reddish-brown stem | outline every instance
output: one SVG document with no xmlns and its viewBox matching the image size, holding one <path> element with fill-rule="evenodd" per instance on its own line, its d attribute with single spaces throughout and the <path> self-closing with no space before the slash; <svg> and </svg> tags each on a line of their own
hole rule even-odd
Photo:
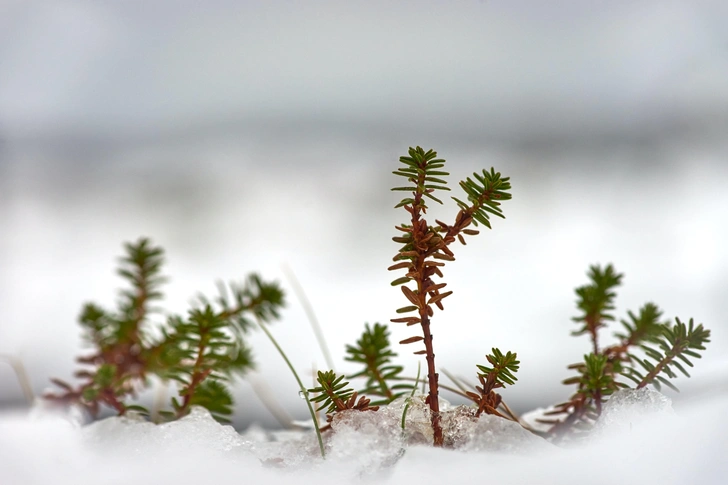
<svg viewBox="0 0 728 485">
<path fill-rule="evenodd" d="M 591 316 L 587 316 L 586 320 L 590 335 L 593 345 L 593 351 L 594 355 L 599 355 L 598 340 L 598 336 L 597 334 L 599 325 L 599 321 L 595 318 Z"/>
<path fill-rule="evenodd" d="M 426 311 L 421 312 L 422 324 L 426 354 L 426 358 L 428 369 L 428 375 L 429 393 L 427 398 L 431 414 L 431 420 L 434 436 L 434 446 L 443 446 L 443 434 L 439 409 L 438 386 L 438 380 L 439 376 L 435 367 L 435 356 L 432 344 L 432 335 L 430 331 L 430 325 L 429 318 Z"/>
<path fill-rule="evenodd" d="M 602 409 L 602 396 L 601 389 L 596 389 L 593 396 L 594 401 L 597 415 L 601 415 Z"/>
<path fill-rule="evenodd" d="M 376 365 L 376 358 L 367 358 L 367 366 L 369 370 L 374 376 L 379 385 L 382 392 L 388 400 L 393 400 L 394 394 L 388 386 L 385 380 L 379 371 Z"/>
<path fill-rule="evenodd" d="M 100 400 L 112 407 L 118 412 L 120 416 L 125 414 L 126 408 L 117 398 L 115 394 L 113 389 L 107 388 L 101 392 L 101 396 Z"/>
<path fill-rule="evenodd" d="M 438 386 L 438 376 L 435 365 L 435 356 L 432 341 L 427 301 L 425 267 L 426 251 L 421 248 L 426 247 L 427 224 L 420 220 L 420 205 L 422 198 L 422 193 L 417 190 L 411 212 L 412 218 L 412 230 L 413 244 L 417 254 L 413 261 L 416 276 L 417 290 L 417 296 L 419 300 L 419 312 L 423 334 L 428 372 L 429 395 L 427 399 L 430 409 L 432 426 L 434 435 L 433 444 L 439 447 L 443 445 L 443 434 L 439 409 Z M 424 185 L 424 172 L 419 175 L 418 186 Z"/>
<path fill-rule="evenodd" d="M 674 359 L 678 352 L 677 346 L 673 346 L 673 347 L 665 356 L 641 381 L 636 388 L 641 389 L 645 387 L 654 380 L 659 373 L 663 370 L 666 365 Z"/>
<path fill-rule="evenodd" d="M 200 341 L 198 347 L 198 355 L 193 367 L 194 371 L 192 373 L 191 380 L 184 393 L 183 405 L 177 410 L 177 418 L 181 417 L 187 414 L 191 401 L 197 386 L 208 377 L 212 370 L 213 369 L 201 369 L 206 348 L 208 329 L 201 326 L 200 329 Z"/>
</svg>

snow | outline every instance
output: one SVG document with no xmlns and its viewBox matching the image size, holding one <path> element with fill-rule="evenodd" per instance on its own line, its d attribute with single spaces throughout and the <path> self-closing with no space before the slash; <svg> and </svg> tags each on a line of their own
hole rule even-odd
<svg viewBox="0 0 728 485">
<path fill-rule="evenodd" d="M 596 424 L 593 436 L 598 437 L 604 435 L 618 435 L 626 431 L 630 431 L 636 426 L 642 426 L 657 420 L 659 425 L 672 426 L 675 418 L 671 400 L 659 392 L 646 388 L 635 390 L 621 390 L 615 393 L 605 405 L 599 420 Z"/>
<path fill-rule="evenodd" d="M 325 440 L 327 460 L 320 458 L 317 440 L 313 432 L 267 431 L 255 425 L 242 433 L 214 421 L 207 411 L 197 407 L 184 419 L 156 426 L 138 416 L 114 417 L 84 425 L 77 412 L 55 413 L 40 407 L 29 414 L 0 414 L 0 481 L 3 485 L 66 484 L 105 484 L 212 483 L 221 485 L 247 483 L 298 483 L 339 484 L 342 480 L 391 484 L 427 480 L 431 483 L 467 483 L 478 477 L 493 483 L 611 484 L 615 483 L 705 484 L 722 483 L 728 471 L 724 457 L 726 450 L 728 395 L 716 396 L 675 412 L 669 399 L 654 390 L 618 391 L 605 406 L 592 436 L 576 447 L 559 448 L 504 419 L 488 415 L 476 418 L 472 409 L 443 402 L 443 426 L 451 449 L 436 449 L 424 443 L 432 436 L 428 428 L 429 412 L 421 396 L 415 396 L 407 412 L 404 432 L 401 427 L 404 399 L 376 411 L 338 413 Z"/>
</svg>

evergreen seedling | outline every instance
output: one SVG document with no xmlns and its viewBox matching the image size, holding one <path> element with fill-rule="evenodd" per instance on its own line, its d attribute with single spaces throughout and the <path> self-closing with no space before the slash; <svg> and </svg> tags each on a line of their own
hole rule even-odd
<svg viewBox="0 0 728 485">
<path fill-rule="evenodd" d="M 491 229 L 490 216 L 504 217 L 500 206 L 503 201 L 511 199 L 509 178 L 502 176 L 493 169 L 472 174 L 474 178 L 459 182 L 467 197 L 468 202 L 452 197 L 460 209 L 452 225 L 436 220 L 436 226 L 431 226 L 424 217 L 427 211 L 427 199 L 443 204 L 433 193 L 437 190 L 450 190 L 442 177 L 450 175 L 443 170 L 446 160 L 437 158 L 436 152 L 418 147 L 409 149 L 409 156 L 400 157 L 403 167 L 393 173 L 406 179 L 409 184 L 391 190 L 410 192 L 409 196 L 401 200 L 395 207 L 403 207 L 409 213 L 409 222 L 395 227 L 403 234 L 392 239 L 403 245 L 394 258 L 395 263 L 388 270 L 406 270 L 405 276 L 396 279 L 391 284 L 399 287 L 410 304 L 397 310 L 401 314 L 413 313 L 417 315 L 395 318 L 390 321 L 420 326 L 423 333 L 403 340 L 399 344 L 423 343 L 425 348 L 414 353 L 426 356 L 429 393 L 427 399 L 430 410 L 435 446 L 443 446 L 443 437 L 438 396 L 438 375 L 435 364 L 435 355 L 432 341 L 431 320 L 434 314 L 433 306 L 443 311 L 443 301 L 453 291 L 442 291 L 446 283 L 435 283 L 434 277 L 443 277 L 441 270 L 446 261 L 455 261 L 454 254 L 449 247 L 456 239 L 465 244 L 465 235 L 470 236 L 478 234 L 477 230 L 468 227 L 480 224 Z"/>
<path fill-rule="evenodd" d="M 277 284 L 264 282 L 254 273 L 242 286 L 231 285 L 230 290 L 223 288 L 215 305 L 200 297 L 201 305 L 190 309 L 186 318 L 173 315 L 167 318 L 166 324 L 153 326 L 151 317 L 159 311 L 152 304 L 162 298 L 161 285 L 165 279 L 161 274 L 164 251 L 143 237 L 135 243 L 127 243 L 118 273 L 129 283 L 129 288 L 121 291 L 117 312 L 110 311 L 92 303 L 85 305 L 79 319 L 87 340 L 94 348 L 92 354 L 76 359 L 86 367 L 75 374 L 84 381 L 76 388 L 58 379 L 52 379 L 63 391 L 46 395 L 48 399 L 81 404 L 96 416 L 102 404 L 111 407 L 121 415 L 132 409 L 146 413 L 145 409 L 127 402 L 148 385 L 150 377 L 155 376 L 164 381 L 176 381 L 179 385 L 179 397 L 172 397 L 172 411 L 161 411 L 162 416 L 172 419 L 185 416 L 193 405 L 204 406 L 218 420 L 225 421 L 232 412 L 233 401 L 229 388 L 231 376 L 243 374 L 253 367 L 252 352 L 245 342 L 245 336 L 252 326 L 252 318 L 267 322 L 277 319 L 279 310 L 283 305 L 283 293 Z"/>
<path fill-rule="evenodd" d="M 705 344 L 709 342 L 710 333 L 702 324 L 695 326 L 691 318 L 687 326 L 677 318 L 675 326 L 661 320 L 662 313 L 655 303 L 646 303 L 636 314 L 631 311 L 627 313 L 629 320 L 621 320 L 624 332 L 615 332 L 618 344 L 601 349 L 598 342 L 599 330 L 615 319 L 613 313 L 616 294 L 615 289 L 621 282 L 623 275 L 616 272 L 611 264 L 605 267 L 591 266 L 588 275 L 591 282 L 576 289 L 578 308 L 584 313 L 572 319 L 582 326 L 573 335 L 589 334 L 593 352 L 585 355 L 583 362 L 568 366 L 578 374 L 565 380 L 564 385 L 577 385 L 577 390 L 568 401 L 560 404 L 546 415 L 561 417 L 541 420 L 551 426 L 549 434 L 554 441 L 560 441 L 569 436 L 577 436 L 582 432 L 590 430 L 595 420 L 601 415 L 603 403 L 609 395 L 620 389 L 630 387 L 627 383 L 620 381 L 621 376 L 633 381 L 638 389 L 651 384 L 659 390 L 662 383 L 676 391 L 676 387 L 666 379 L 676 377 L 675 369 L 690 377 L 681 363 L 690 366 L 694 365 L 687 357 L 700 358 L 698 350 L 705 350 Z M 643 358 L 636 354 L 637 349 L 647 355 Z"/>
<path fill-rule="evenodd" d="M 476 417 L 481 415 L 481 413 L 494 414 L 504 418 L 509 419 L 502 415 L 497 409 L 503 400 L 500 395 L 494 392 L 494 389 L 503 388 L 507 385 L 513 385 L 517 379 L 514 374 L 519 368 L 520 363 L 515 353 L 508 352 L 504 355 L 498 348 L 492 348 L 493 353 L 485 357 L 493 367 L 477 365 L 477 367 L 480 371 L 478 378 L 481 386 L 476 386 L 477 393 L 469 392 L 466 393 L 469 398 L 473 400 L 478 407 Z"/>
</svg>

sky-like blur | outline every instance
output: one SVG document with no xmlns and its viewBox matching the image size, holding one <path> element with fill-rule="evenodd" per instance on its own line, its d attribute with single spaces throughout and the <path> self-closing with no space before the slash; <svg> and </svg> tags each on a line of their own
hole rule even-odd
<svg viewBox="0 0 728 485">
<path fill-rule="evenodd" d="M 458 260 L 445 268 L 445 281 L 454 292 L 432 322 L 438 365 L 470 380 L 492 346 L 518 352 L 522 365 L 519 383 L 505 395 L 512 407 L 522 410 L 563 400 L 572 390 L 560 385 L 567 367 L 590 349 L 587 337 L 573 338 L 574 287 L 585 283 L 589 264 L 611 262 L 626 275 L 616 303 L 620 319 L 647 301 L 657 302 L 668 318 L 695 319 L 713 330 L 713 341 L 693 372 L 695 379 L 676 382 L 688 396 L 728 383 L 728 302 L 728 28 L 728 3 L 719 1 L 413 2 L 54 1 L 0 0 L 0 354 L 22 359 L 37 393 L 47 387 L 49 376 L 70 379 L 83 344 L 76 319 L 83 303 L 91 300 L 112 308 L 121 282 L 113 273 L 124 242 L 147 236 L 167 250 L 167 311 L 183 314 L 196 293 L 215 294 L 215 280 L 241 280 L 250 270 L 282 282 L 288 293 L 289 307 L 272 329 L 303 374 L 326 366 L 304 313 L 281 269 L 287 264 L 301 281 L 321 322 L 339 371 L 357 370 L 343 361 L 344 345 L 357 339 L 365 322 L 387 322 L 405 302 L 386 269 L 397 249 L 394 225 L 405 221 L 391 173 L 410 145 L 435 149 L 447 160 L 453 190 L 460 179 L 491 165 L 512 179 L 514 199 L 503 206 L 507 218 L 454 252 Z M 256 386 L 269 385 L 276 400 L 297 418 L 305 415 L 294 381 L 263 335 L 251 336 L 257 362 Z M 239 419 L 270 420 L 248 382 L 237 385 Z M 0 362 L 0 406 L 20 406 L 23 396 L 9 367 Z M 401 363 L 415 374 L 414 346 L 396 348 Z M 446 207 L 432 207 L 432 216 L 451 221 L 457 209 L 446 200 Z M 412 328 L 393 327 L 393 341 L 412 336 Z"/>
</svg>

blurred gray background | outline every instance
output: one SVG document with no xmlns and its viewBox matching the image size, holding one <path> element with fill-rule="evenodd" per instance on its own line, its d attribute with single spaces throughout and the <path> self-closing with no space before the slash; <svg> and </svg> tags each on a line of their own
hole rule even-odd
<svg viewBox="0 0 728 485">
<path fill-rule="evenodd" d="M 271 329 L 308 380 L 312 369 L 326 366 L 303 310 L 284 275 L 282 264 L 293 269 L 316 310 L 340 373 L 357 370 L 343 360 L 345 344 L 354 342 L 367 322 L 387 322 L 405 302 L 386 269 L 399 246 L 390 240 L 407 213 L 392 209 L 402 194 L 388 190 L 400 182 L 391 173 L 410 145 L 436 149 L 448 162 L 451 187 L 474 171 L 493 166 L 512 179 L 514 198 L 503 206 L 507 218 L 456 251 L 457 261 L 445 267 L 445 280 L 454 292 L 432 322 L 438 365 L 472 380 L 491 347 L 517 351 L 522 363 L 518 384 L 504 395 L 518 412 L 561 401 L 573 391 L 559 383 L 590 348 L 587 337 L 572 337 L 576 285 L 584 284 L 589 264 L 612 262 L 625 276 L 617 301 L 619 317 L 651 300 L 664 308 L 666 318 L 695 319 L 712 329 L 714 338 L 691 378 L 677 380 L 685 400 L 728 388 L 728 40 L 728 3 L 721 1 L 514 1 L 404 2 L 64 1 L 0 0 L 0 355 L 22 360 L 37 393 L 49 387 L 48 377 L 72 378 L 75 357 L 85 350 L 76 320 L 83 303 L 91 300 L 113 308 L 121 281 L 114 273 L 123 242 L 147 235 L 167 250 L 167 311 L 183 314 L 197 292 L 214 295 L 216 280 L 240 280 L 252 270 L 282 283 L 288 292 L 289 307 Z M 254 421 L 276 425 L 252 387 L 265 388 L 295 418 L 307 415 L 293 379 L 262 333 L 252 336 L 258 371 L 236 385 L 238 425 Z M 0 408 L 24 406 L 23 395 L 9 366 L 0 361 Z M 413 376 L 417 366 L 413 346 L 398 348 L 400 361 Z M 452 221 L 457 207 L 447 199 L 431 216 Z M 410 337 L 413 330 L 394 325 L 393 340 Z"/>
</svg>

